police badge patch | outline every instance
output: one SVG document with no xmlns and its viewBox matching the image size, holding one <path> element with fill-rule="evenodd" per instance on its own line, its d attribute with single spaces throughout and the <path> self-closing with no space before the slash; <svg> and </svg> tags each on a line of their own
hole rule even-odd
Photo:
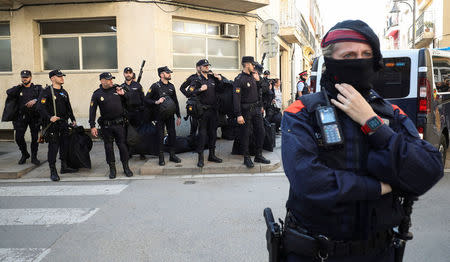
<svg viewBox="0 0 450 262">
<path fill-rule="evenodd" d="M 104 98 L 102 97 L 99 98 L 101 99 L 99 100 L 104 101 Z"/>
<path fill-rule="evenodd" d="M 249 82 L 247 82 L 247 87 L 250 87 L 251 86 Z"/>
</svg>

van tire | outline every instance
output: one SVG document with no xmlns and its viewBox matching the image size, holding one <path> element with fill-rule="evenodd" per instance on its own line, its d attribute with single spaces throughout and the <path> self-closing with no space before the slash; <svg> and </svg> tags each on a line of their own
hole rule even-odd
<svg viewBox="0 0 450 262">
<path fill-rule="evenodd" d="M 446 155 L 447 147 L 447 143 L 445 137 L 443 136 L 441 136 L 439 147 L 438 149 L 442 156 L 443 160 L 442 159 L 444 167 L 445 169 Z"/>
</svg>

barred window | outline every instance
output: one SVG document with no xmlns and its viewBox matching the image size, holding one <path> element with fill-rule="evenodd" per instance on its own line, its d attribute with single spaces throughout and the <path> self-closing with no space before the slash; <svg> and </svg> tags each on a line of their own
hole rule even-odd
<svg viewBox="0 0 450 262">
<path fill-rule="evenodd" d="M 11 44 L 10 27 L 9 23 L 4 22 L 0 22 L 0 72 L 11 72 L 12 70 L 11 49 Z"/>
<path fill-rule="evenodd" d="M 218 24 L 174 20 L 172 24 L 173 36 L 173 63 L 175 68 L 186 69 L 194 68 L 197 61 L 204 58 L 208 59 L 209 61 L 215 69 L 239 69 L 239 38 L 233 39 L 224 38 L 220 36 L 220 25 Z"/>
<path fill-rule="evenodd" d="M 116 27 L 116 21 L 114 17 L 113 19 L 102 19 L 74 21 L 44 21 L 40 22 L 40 32 L 42 44 L 42 61 L 44 70 L 62 69 L 67 70 L 112 70 L 117 69 L 117 50 Z"/>
</svg>

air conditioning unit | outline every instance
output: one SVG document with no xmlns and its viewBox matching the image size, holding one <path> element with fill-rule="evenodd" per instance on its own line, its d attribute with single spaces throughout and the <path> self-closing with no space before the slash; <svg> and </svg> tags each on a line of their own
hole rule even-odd
<svg viewBox="0 0 450 262">
<path fill-rule="evenodd" d="M 222 38 L 223 37 L 234 38 L 238 38 L 239 36 L 239 25 L 235 24 L 221 24 L 221 30 L 220 30 Z"/>
</svg>

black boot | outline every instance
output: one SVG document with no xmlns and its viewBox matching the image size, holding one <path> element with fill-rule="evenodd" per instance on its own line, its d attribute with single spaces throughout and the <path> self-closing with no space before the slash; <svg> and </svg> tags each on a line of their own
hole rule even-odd
<svg viewBox="0 0 450 262">
<path fill-rule="evenodd" d="M 164 154 L 165 153 L 161 152 L 159 154 L 159 164 L 160 166 L 164 166 L 165 165 Z"/>
<path fill-rule="evenodd" d="M 258 151 L 254 159 L 254 163 L 255 162 L 266 164 L 270 164 L 270 160 L 267 159 L 262 156 L 262 151 Z"/>
<path fill-rule="evenodd" d="M 109 162 L 109 169 L 110 167 L 109 174 L 109 178 L 111 179 L 115 179 L 116 177 L 116 169 L 115 162 L 111 162 L 110 164 Z"/>
<path fill-rule="evenodd" d="M 223 160 L 219 158 L 215 155 L 215 149 L 209 149 L 209 152 L 208 161 L 219 163 L 222 163 Z"/>
<path fill-rule="evenodd" d="M 198 154 L 198 161 L 197 166 L 201 168 L 204 166 L 204 156 L 203 152 L 199 153 Z"/>
<path fill-rule="evenodd" d="M 37 154 L 36 153 L 32 153 L 31 158 L 31 163 L 33 163 L 35 165 L 40 165 L 40 162 L 37 158 Z"/>
<path fill-rule="evenodd" d="M 254 164 L 249 156 L 244 156 L 244 165 L 248 168 L 253 168 L 254 166 Z"/>
<path fill-rule="evenodd" d="M 18 162 L 19 165 L 23 165 L 26 161 L 29 157 L 30 159 L 30 157 L 29 153 L 25 151 L 26 152 L 23 152 L 21 157 L 19 161 Z"/>
<path fill-rule="evenodd" d="M 181 161 L 181 159 L 176 156 L 174 152 L 170 152 L 169 162 L 170 161 L 177 163 L 180 163 Z"/>
<path fill-rule="evenodd" d="M 130 169 L 128 165 L 128 161 L 124 161 L 126 162 L 122 162 L 124 172 L 127 177 L 129 177 L 133 176 L 133 172 Z"/>
<path fill-rule="evenodd" d="M 69 173 L 73 173 L 78 171 L 78 169 L 73 168 L 69 167 L 65 161 L 61 161 L 61 171 L 60 169 L 61 174 Z"/>
<path fill-rule="evenodd" d="M 50 167 L 50 177 L 52 181 L 59 181 L 60 179 L 59 174 L 58 176 L 57 170 L 54 164 L 53 165 L 49 165 Z"/>
</svg>

